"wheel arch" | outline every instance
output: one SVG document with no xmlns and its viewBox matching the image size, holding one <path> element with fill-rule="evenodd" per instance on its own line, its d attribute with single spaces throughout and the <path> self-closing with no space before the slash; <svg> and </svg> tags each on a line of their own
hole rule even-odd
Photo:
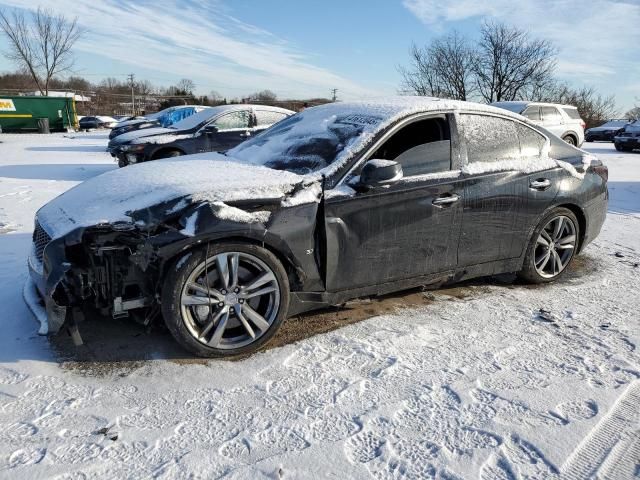
<svg viewBox="0 0 640 480">
<path fill-rule="evenodd" d="M 158 156 L 162 153 L 165 153 L 175 151 L 179 152 L 183 155 L 187 155 L 186 154 L 185 150 L 176 146 L 163 146 L 158 148 L 151 153 L 149 159 L 154 160 L 162 158 Z"/>
<path fill-rule="evenodd" d="M 579 227 L 578 247 L 577 251 L 578 253 L 581 251 L 584 241 L 587 225 L 586 216 L 582 208 L 576 204 L 572 203 L 563 203 L 552 207 L 555 208 L 565 208 L 573 212 L 578 221 Z"/>
<path fill-rule="evenodd" d="M 160 273 L 159 283 L 162 284 L 168 268 L 187 254 L 197 249 L 207 245 L 226 243 L 242 243 L 250 245 L 255 245 L 264 248 L 274 255 L 282 265 L 286 272 L 289 283 L 290 290 L 294 291 L 300 288 L 304 281 L 304 273 L 291 256 L 282 251 L 283 250 L 268 240 L 242 236 L 232 236 L 204 239 L 196 243 L 192 243 L 186 247 L 175 252 L 170 256 L 162 259 L 162 267 Z"/>
</svg>

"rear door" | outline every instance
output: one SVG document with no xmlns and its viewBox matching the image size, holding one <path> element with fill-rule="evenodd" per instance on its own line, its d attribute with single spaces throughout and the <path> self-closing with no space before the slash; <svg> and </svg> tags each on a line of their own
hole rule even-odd
<svg viewBox="0 0 640 480">
<path fill-rule="evenodd" d="M 547 178 L 539 173 L 531 174 L 523 173 L 530 168 L 530 162 L 543 162 L 545 151 L 545 138 L 525 125 L 506 118 L 487 115 L 462 113 L 459 117 L 460 131 L 467 153 L 467 163 L 464 169 L 464 192 L 463 214 L 457 265 L 461 267 L 519 257 L 527 243 L 532 219 L 544 206 L 543 202 L 553 197 L 553 182 L 543 188 L 538 196 L 531 188 L 531 181 Z"/>
<path fill-rule="evenodd" d="M 367 159 L 382 159 L 398 161 L 407 172 L 406 176 L 396 183 L 387 187 L 344 194 L 345 185 L 327 193 L 324 201 L 326 241 L 326 281 L 329 292 L 387 283 L 409 278 L 452 270 L 456 267 L 463 191 L 460 172 L 451 171 L 451 141 L 448 117 L 443 116 L 432 117 L 415 121 L 398 130 L 381 144 Z M 357 168 L 352 176 L 360 174 Z"/>
</svg>

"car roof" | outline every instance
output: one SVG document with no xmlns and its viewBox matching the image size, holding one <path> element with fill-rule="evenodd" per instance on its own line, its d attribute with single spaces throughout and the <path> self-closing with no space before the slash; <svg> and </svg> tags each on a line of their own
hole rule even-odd
<svg viewBox="0 0 640 480">
<path fill-rule="evenodd" d="M 578 108 L 572 105 L 554 103 L 546 102 L 522 101 L 502 101 L 498 102 L 494 102 L 490 105 L 498 106 L 503 105 L 510 105 L 515 106 L 519 105 L 523 107 L 523 108 L 529 106 L 533 105 L 538 106 L 553 106 L 563 108 L 569 108 L 576 109 Z"/>
<path fill-rule="evenodd" d="M 430 112 L 463 110 L 472 112 L 497 114 L 510 117 L 522 121 L 527 119 L 515 113 L 489 105 L 466 101 L 443 99 L 434 97 L 414 96 L 396 96 L 394 97 L 375 98 L 349 102 L 340 102 L 330 103 L 308 108 L 312 109 L 331 109 L 338 115 L 360 114 L 372 116 L 384 119 L 386 124 L 394 119 L 413 114 Z"/>
</svg>

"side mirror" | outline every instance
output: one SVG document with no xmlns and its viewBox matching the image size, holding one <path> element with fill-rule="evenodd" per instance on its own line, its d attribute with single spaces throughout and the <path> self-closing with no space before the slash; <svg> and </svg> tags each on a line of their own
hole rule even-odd
<svg viewBox="0 0 640 480">
<path fill-rule="evenodd" d="M 401 165 L 394 161 L 378 159 L 372 159 L 365 164 L 360 175 L 360 185 L 370 188 L 393 184 L 402 179 L 403 173 Z"/>
</svg>

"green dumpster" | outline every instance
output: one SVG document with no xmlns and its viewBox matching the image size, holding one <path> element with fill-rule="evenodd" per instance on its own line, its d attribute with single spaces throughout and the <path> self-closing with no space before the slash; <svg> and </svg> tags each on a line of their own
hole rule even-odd
<svg viewBox="0 0 640 480">
<path fill-rule="evenodd" d="M 48 123 L 48 130 L 53 131 L 64 131 L 75 128 L 77 121 L 74 99 L 65 97 L 25 96 L 0 96 L 0 126 L 3 132 L 38 132 L 42 132 L 45 125 L 44 118 Z"/>
</svg>

